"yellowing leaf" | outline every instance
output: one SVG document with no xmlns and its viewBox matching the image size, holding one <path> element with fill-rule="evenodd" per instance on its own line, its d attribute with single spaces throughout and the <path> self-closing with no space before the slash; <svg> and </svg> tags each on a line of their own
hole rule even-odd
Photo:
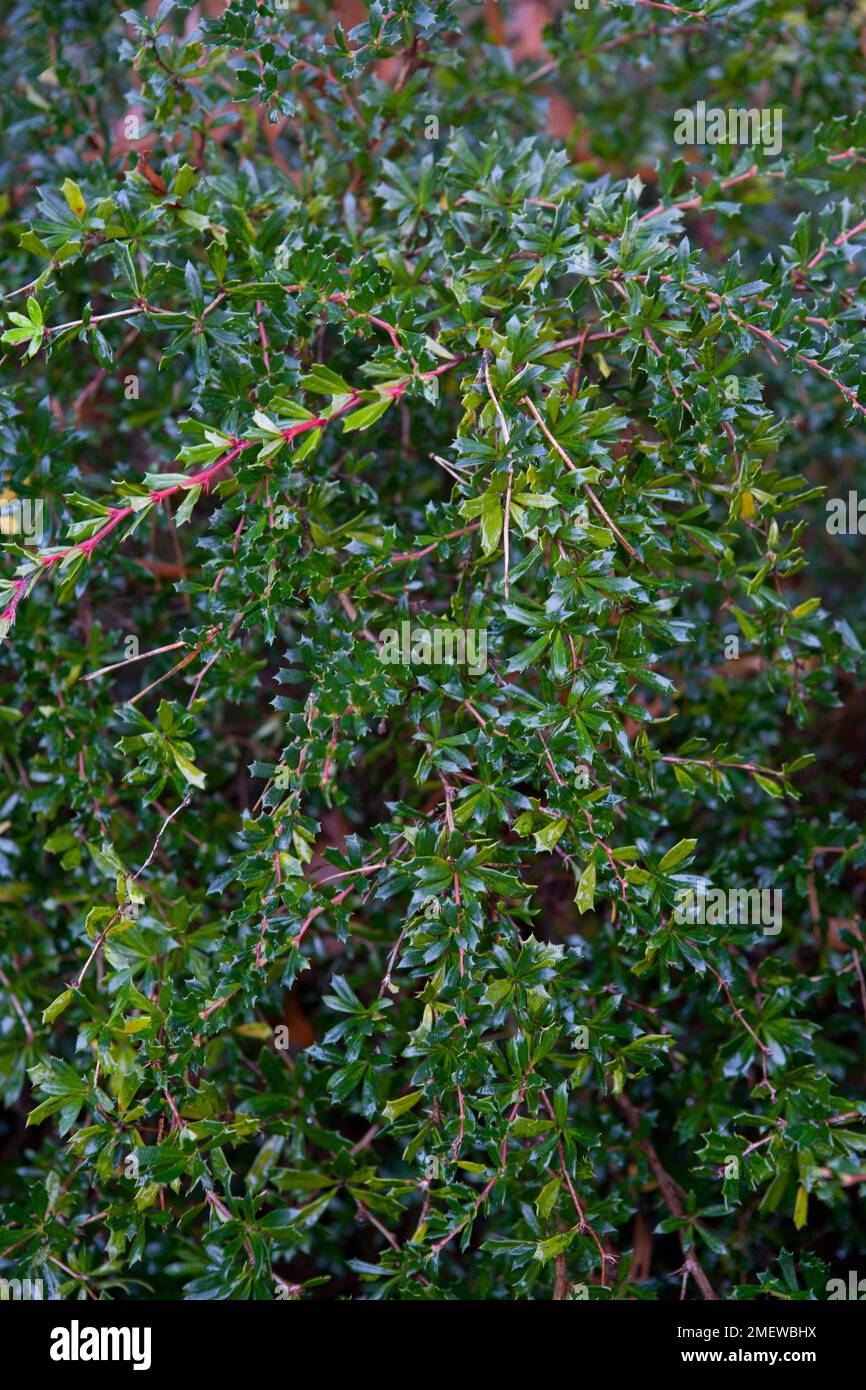
<svg viewBox="0 0 866 1390">
<path fill-rule="evenodd" d="M 611 375 L 611 369 L 602 353 L 598 352 L 593 355 L 600 371 L 605 380 Z"/>
<path fill-rule="evenodd" d="M 171 752 L 177 766 L 187 782 L 200 789 L 205 787 L 205 776 L 190 759 L 185 756 L 175 745 L 170 744 Z"/>
<path fill-rule="evenodd" d="M 800 1230 L 807 1224 L 808 1216 L 808 1194 L 807 1190 L 804 1186 L 800 1185 L 797 1191 L 794 1210 L 794 1224 L 796 1229 Z"/>
<path fill-rule="evenodd" d="M 233 1031 L 243 1036 L 261 1040 L 270 1040 L 273 1032 L 271 1025 L 264 1021 L 236 1025 Z"/>
<path fill-rule="evenodd" d="M 86 202 L 78 185 L 71 178 L 66 178 L 61 186 L 61 190 L 70 209 L 79 220 L 83 218 L 86 211 Z"/>
</svg>

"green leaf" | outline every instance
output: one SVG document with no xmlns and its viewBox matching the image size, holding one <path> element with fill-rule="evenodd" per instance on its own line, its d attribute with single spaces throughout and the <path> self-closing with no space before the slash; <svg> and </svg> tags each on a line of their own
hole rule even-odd
<svg viewBox="0 0 866 1390">
<path fill-rule="evenodd" d="M 773 798 L 779 798 L 783 797 L 783 790 L 779 783 L 773 779 L 756 772 L 753 776 L 756 783 Z"/>
<path fill-rule="evenodd" d="M 579 879 L 574 900 L 580 913 L 584 913 L 592 910 L 594 906 L 594 900 L 596 885 L 596 869 L 594 861 L 590 860 L 586 865 Z"/>
<path fill-rule="evenodd" d="M 562 1183 L 561 1178 L 555 1177 L 542 1188 L 535 1200 L 535 1207 L 539 1217 L 543 1221 L 548 1219 L 556 1203 Z"/>
<path fill-rule="evenodd" d="M 664 854 L 659 864 L 659 871 L 668 873 L 691 856 L 697 844 L 697 839 L 682 839 Z"/>
<path fill-rule="evenodd" d="M 501 495 L 491 492 L 486 492 L 481 500 L 481 533 L 483 554 L 489 555 L 495 552 L 498 547 L 502 532 L 503 520 L 503 503 Z"/>
<path fill-rule="evenodd" d="M 576 1235 L 576 1229 L 572 1229 L 536 1243 L 534 1254 L 534 1259 L 544 1263 L 555 1258 L 569 1248 Z"/>
<path fill-rule="evenodd" d="M 309 374 L 303 377 L 300 383 L 303 389 L 316 393 L 335 396 L 340 395 L 353 395 L 352 389 L 343 378 L 331 369 L 317 362 Z"/>
<path fill-rule="evenodd" d="M 559 840 L 567 827 L 568 823 L 567 819 L 561 819 L 554 822 L 550 822 L 538 830 L 534 832 L 534 837 L 536 848 L 539 852 L 549 852 Z"/>
<path fill-rule="evenodd" d="M 66 1010 L 74 995 L 74 989 L 67 989 L 56 997 L 48 1007 L 42 1012 L 42 1020 L 43 1024 L 50 1024 Z"/>
<path fill-rule="evenodd" d="M 367 429 L 384 414 L 392 403 L 392 399 L 386 398 L 369 404 L 343 418 L 343 426 L 344 432 Z"/>
<path fill-rule="evenodd" d="M 383 1113 L 389 1124 L 414 1107 L 423 1095 L 423 1090 L 417 1090 L 396 1098 L 385 1105 Z"/>
</svg>

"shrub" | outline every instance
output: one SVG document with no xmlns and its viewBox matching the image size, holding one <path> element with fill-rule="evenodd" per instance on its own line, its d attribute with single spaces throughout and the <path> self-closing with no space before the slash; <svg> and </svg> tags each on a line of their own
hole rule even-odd
<svg viewBox="0 0 866 1390">
<path fill-rule="evenodd" d="M 824 490 L 845 499 L 863 476 L 866 392 L 861 284 L 864 56 L 849 6 L 600 4 L 561 10 L 533 45 L 522 7 L 393 0 L 345 29 L 325 5 L 161 3 L 155 12 L 55 1 L 16 5 L 4 26 L 2 105 L 17 161 L 4 169 L 3 609 L 2 830 L 4 1273 L 43 1278 L 52 1294 L 183 1298 L 604 1298 L 823 1297 L 828 1275 L 851 1257 L 862 1196 L 863 847 L 858 756 L 864 621 L 855 542 L 825 527 Z M 759 143 L 706 143 L 686 113 L 770 112 Z"/>
</svg>

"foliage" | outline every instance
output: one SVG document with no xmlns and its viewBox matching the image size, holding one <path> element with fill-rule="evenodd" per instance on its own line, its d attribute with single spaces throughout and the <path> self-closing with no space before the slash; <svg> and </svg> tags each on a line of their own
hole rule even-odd
<svg viewBox="0 0 866 1390">
<path fill-rule="evenodd" d="M 814 1296 L 862 1250 L 863 1050 L 861 709 L 864 621 L 857 541 L 826 534 L 823 497 L 866 482 L 861 190 L 865 152 L 863 5 L 737 0 L 568 6 L 547 25 L 541 59 L 510 48 L 520 7 L 399 0 L 345 29 L 321 0 L 287 8 L 245 0 L 194 11 L 186 0 L 123 12 L 105 0 L 29 0 L 4 20 L 3 320 L 2 463 L 6 501 L 43 500 L 42 543 L 7 533 L 0 596 L 4 634 L 0 867 L 3 1274 L 42 1277 L 61 1296 L 464 1299 Z M 782 110 L 783 148 L 677 145 L 673 112 L 697 103 Z M 677 892 L 701 885 L 783 891 L 783 929 L 677 921 Z M 382 661 L 382 634 L 403 627 L 487 635 L 487 662 Z M 566 141 L 546 133 L 550 93 L 572 113 Z"/>
</svg>

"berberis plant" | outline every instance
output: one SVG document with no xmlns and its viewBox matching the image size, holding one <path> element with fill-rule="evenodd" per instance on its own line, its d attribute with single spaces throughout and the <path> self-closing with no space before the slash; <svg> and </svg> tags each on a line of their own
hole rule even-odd
<svg viewBox="0 0 866 1390">
<path fill-rule="evenodd" d="M 768 0 L 551 4 L 543 33 L 526 29 L 541 6 L 413 0 L 352 4 L 165 1 L 128 10 L 104 0 L 21 0 L 3 21 L 3 482 L 0 879 L 3 1276 L 41 1278 L 51 1296 L 273 1299 L 819 1298 L 862 1248 L 864 1198 L 862 700 L 864 614 L 858 540 L 827 529 L 825 503 L 866 484 L 863 295 L 866 19 L 862 3 Z M 702 133 L 684 144 L 684 117 L 701 103 Z M 710 138 L 713 111 L 735 114 L 724 139 Z"/>
</svg>

